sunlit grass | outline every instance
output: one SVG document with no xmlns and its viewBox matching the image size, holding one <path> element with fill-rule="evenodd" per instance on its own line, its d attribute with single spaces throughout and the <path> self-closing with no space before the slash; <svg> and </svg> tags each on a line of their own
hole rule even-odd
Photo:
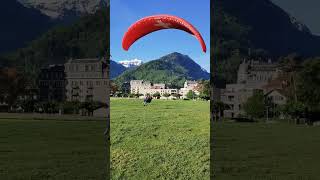
<svg viewBox="0 0 320 180">
<path fill-rule="evenodd" d="M 141 100 L 115 99 L 111 99 L 111 146 L 112 168 L 112 179 L 209 179 L 209 131 L 210 127 L 209 118 L 209 102 L 199 101 L 176 101 L 154 100 L 148 106 L 144 107 Z"/>
</svg>

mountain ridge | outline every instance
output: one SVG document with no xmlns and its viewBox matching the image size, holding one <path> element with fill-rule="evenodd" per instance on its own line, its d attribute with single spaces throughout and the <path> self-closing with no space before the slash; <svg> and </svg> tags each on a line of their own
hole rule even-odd
<svg viewBox="0 0 320 180">
<path fill-rule="evenodd" d="M 290 54 L 297 54 L 304 59 L 320 55 L 320 37 L 311 33 L 307 26 L 297 20 L 284 10 L 269 0 L 243 0 L 239 1 L 227 0 L 218 0 L 212 2 L 213 18 L 214 20 L 212 24 L 213 30 L 213 43 L 211 51 L 214 57 L 215 63 L 211 72 L 216 72 L 215 78 L 219 78 L 229 83 L 235 83 L 236 81 L 238 67 L 244 59 L 272 59 L 273 62 L 277 62 L 282 57 L 288 56 Z"/>
<path fill-rule="evenodd" d="M 115 79 L 116 84 L 121 84 L 127 81 L 140 79 L 147 80 L 151 81 L 155 83 L 164 83 L 172 87 L 182 87 L 184 82 L 187 80 L 195 80 L 204 79 L 206 80 L 210 78 L 210 74 L 202 69 L 200 65 L 198 64 L 188 56 L 181 54 L 177 52 L 174 52 L 167 55 L 163 56 L 158 59 L 147 62 L 135 68 L 127 70 L 121 75 Z"/>
<path fill-rule="evenodd" d="M 247 27 L 247 35 L 244 37 L 249 41 L 249 45 L 244 45 L 248 48 L 263 49 L 267 51 L 270 56 L 284 56 L 293 53 L 297 53 L 303 56 L 313 56 L 320 55 L 320 36 L 313 35 L 306 25 L 297 21 L 294 17 L 289 14 L 284 10 L 269 0 L 244 0 L 240 1 L 226 0 L 222 0 L 218 1 L 215 1 L 216 8 L 233 17 L 240 24 Z M 219 22 L 221 19 L 217 19 Z"/>
<path fill-rule="evenodd" d="M 127 68 L 121 64 L 118 63 L 112 60 L 110 60 L 110 77 L 108 78 L 113 79 L 117 77 L 127 70 Z"/>
<path fill-rule="evenodd" d="M 36 9 L 32 8 L 27 8 L 22 5 L 14 0 L 2 0 L 0 8 L 0 21 L 3 25 L 0 31 L 0 53 L 8 52 L 25 46 L 32 40 L 36 38 L 40 34 L 44 33 L 51 27 L 55 25 L 55 22 L 48 17 L 44 15 Z"/>
<path fill-rule="evenodd" d="M 45 0 L 47 1 L 39 0 L 18 0 L 20 3 L 27 7 L 31 7 L 37 9 L 45 15 L 49 16 L 53 19 L 57 19 L 72 18 L 72 16 L 77 17 L 84 15 L 96 13 L 95 12 L 102 7 L 106 7 L 106 0 Z"/>
</svg>

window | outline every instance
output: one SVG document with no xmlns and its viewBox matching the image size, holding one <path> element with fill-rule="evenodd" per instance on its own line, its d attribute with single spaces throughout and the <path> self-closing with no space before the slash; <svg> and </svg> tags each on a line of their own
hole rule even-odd
<svg viewBox="0 0 320 180">
<path fill-rule="evenodd" d="M 231 101 L 235 100 L 234 99 L 234 96 L 228 96 L 228 100 Z"/>
</svg>

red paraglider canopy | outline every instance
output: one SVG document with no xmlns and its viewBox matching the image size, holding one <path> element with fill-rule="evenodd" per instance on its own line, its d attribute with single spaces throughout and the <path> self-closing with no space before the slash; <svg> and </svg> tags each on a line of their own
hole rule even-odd
<svg viewBox="0 0 320 180">
<path fill-rule="evenodd" d="M 134 42 L 146 35 L 159 30 L 166 29 L 177 29 L 182 30 L 191 34 L 195 36 L 201 44 L 203 52 L 206 52 L 206 46 L 204 41 L 201 35 L 195 27 L 184 19 L 175 16 L 169 15 L 156 15 L 152 16 L 149 16 L 142 19 L 136 22 L 132 25 L 130 26 L 128 30 L 125 34 L 123 39 L 122 44 L 123 49 L 127 51 Z"/>
</svg>

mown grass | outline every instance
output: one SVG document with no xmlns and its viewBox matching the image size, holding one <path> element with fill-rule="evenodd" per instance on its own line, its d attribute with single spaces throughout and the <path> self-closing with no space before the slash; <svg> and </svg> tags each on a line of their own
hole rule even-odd
<svg viewBox="0 0 320 180">
<path fill-rule="evenodd" d="M 213 128 L 214 140 L 214 152 L 213 166 L 217 180 L 316 180 L 320 179 L 319 164 L 320 166 L 320 127 L 298 126 L 293 124 L 281 123 L 265 124 L 267 123 L 216 123 Z"/>
<path fill-rule="evenodd" d="M 145 107 L 142 104 L 142 100 L 112 99 L 111 102 L 111 153 L 112 179 L 205 179 L 209 179 L 209 158 L 210 154 L 209 149 L 209 102 L 195 101 L 175 101 L 155 100 L 149 105 Z"/>
<path fill-rule="evenodd" d="M 25 180 L 52 179 L 57 180 L 90 179 L 94 180 L 101 179 L 105 179 L 106 175 L 106 155 L 105 142 L 103 133 L 105 129 L 105 121 L 87 121 L 83 120 L 79 121 L 47 120 L 4 119 L 0 119 L 0 179 Z"/>
</svg>

